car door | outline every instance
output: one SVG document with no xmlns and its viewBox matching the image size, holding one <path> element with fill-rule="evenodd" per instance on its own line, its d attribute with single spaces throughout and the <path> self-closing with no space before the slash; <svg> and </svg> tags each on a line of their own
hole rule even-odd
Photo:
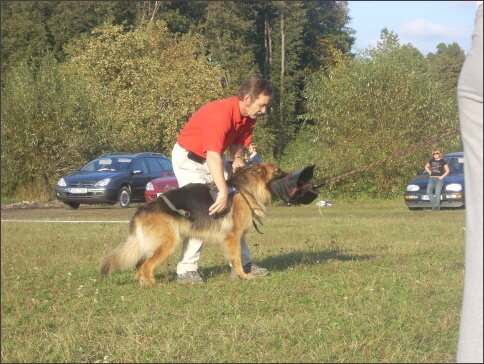
<svg viewBox="0 0 484 364">
<path fill-rule="evenodd" d="M 140 200 L 144 200 L 144 193 L 147 182 L 151 180 L 152 175 L 150 172 L 147 161 L 145 157 L 139 157 L 134 163 L 132 171 L 131 182 L 131 188 L 132 190 L 131 195 L 131 199 L 139 201 Z"/>
<path fill-rule="evenodd" d="M 144 194 L 147 183 L 152 180 L 161 176 L 166 173 L 167 175 L 172 169 L 171 161 L 167 159 L 166 160 L 159 157 L 152 156 L 154 157 L 143 157 L 136 161 L 133 169 L 132 184 L 132 199 L 141 200 L 145 200 Z"/>
</svg>

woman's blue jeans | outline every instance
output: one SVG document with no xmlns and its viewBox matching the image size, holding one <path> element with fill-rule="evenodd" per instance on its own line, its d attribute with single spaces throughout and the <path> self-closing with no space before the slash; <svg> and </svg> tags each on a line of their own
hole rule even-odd
<svg viewBox="0 0 484 364">
<path fill-rule="evenodd" d="M 444 179 L 434 178 L 430 177 L 427 188 L 427 194 L 432 208 L 440 207 L 440 198 L 442 189 L 444 184 Z"/>
</svg>

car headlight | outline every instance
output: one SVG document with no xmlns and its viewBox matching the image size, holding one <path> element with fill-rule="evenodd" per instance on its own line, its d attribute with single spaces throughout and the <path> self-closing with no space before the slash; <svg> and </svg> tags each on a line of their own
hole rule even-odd
<svg viewBox="0 0 484 364">
<path fill-rule="evenodd" d="M 67 184 L 64 178 L 60 178 L 57 183 L 58 186 L 67 186 Z"/>
<path fill-rule="evenodd" d="M 149 191 L 154 191 L 154 187 L 152 183 L 150 182 L 148 182 L 146 186 L 146 190 Z"/>
<path fill-rule="evenodd" d="M 446 191 L 453 191 L 457 192 L 462 190 L 462 185 L 459 183 L 454 183 L 447 185 L 445 188 Z"/>
<path fill-rule="evenodd" d="M 110 183 L 111 179 L 112 178 L 107 178 L 103 179 L 99 181 L 94 185 L 97 187 L 102 187 L 106 186 Z"/>
<path fill-rule="evenodd" d="M 406 189 L 408 192 L 412 192 L 419 191 L 420 187 L 420 186 L 414 184 L 410 184 L 409 186 L 408 184 Z"/>
</svg>

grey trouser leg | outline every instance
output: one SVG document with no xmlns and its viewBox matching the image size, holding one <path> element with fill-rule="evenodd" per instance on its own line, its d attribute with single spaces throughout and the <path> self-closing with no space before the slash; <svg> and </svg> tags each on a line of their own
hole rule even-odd
<svg viewBox="0 0 484 364">
<path fill-rule="evenodd" d="M 458 98 L 461 132 L 465 154 L 466 208 L 466 225 L 465 272 L 463 301 L 457 353 L 457 362 L 483 363 L 483 193 L 483 52 L 483 8 L 481 4 L 476 12 L 475 25 L 471 48 L 467 56 L 459 78 L 458 89 Z"/>
</svg>

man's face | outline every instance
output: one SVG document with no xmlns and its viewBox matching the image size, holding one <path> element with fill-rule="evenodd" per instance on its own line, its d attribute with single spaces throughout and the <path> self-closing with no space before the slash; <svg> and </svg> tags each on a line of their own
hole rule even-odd
<svg viewBox="0 0 484 364">
<path fill-rule="evenodd" d="M 257 116 L 267 113 L 267 106 L 271 99 L 271 96 L 260 94 L 257 99 L 253 100 L 248 94 L 245 96 L 243 101 L 245 110 L 241 110 L 241 115 L 245 117 L 249 117 L 253 119 L 257 118 Z"/>
</svg>

